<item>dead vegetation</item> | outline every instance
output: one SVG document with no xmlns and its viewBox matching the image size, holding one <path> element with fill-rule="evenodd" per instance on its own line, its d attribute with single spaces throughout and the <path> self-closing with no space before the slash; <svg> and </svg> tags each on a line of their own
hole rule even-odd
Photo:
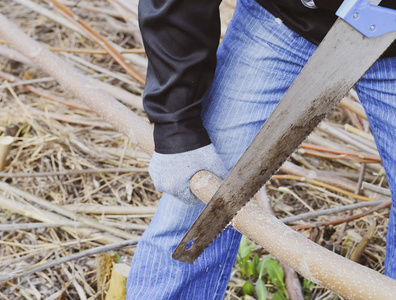
<svg viewBox="0 0 396 300">
<path fill-rule="evenodd" d="M 8 279 L 0 283 L 0 299 L 95 299 L 104 297 L 108 289 L 115 248 L 104 259 L 90 255 L 21 277 L 19 273 L 68 256 L 104 245 L 137 239 L 149 223 L 160 195 L 154 188 L 147 173 L 149 156 L 138 149 L 123 135 L 112 128 L 84 105 L 69 96 L 54 80 L 4 45 L 0 46 L 1 85 L 0 133 L 14 136 L 0 185 L 0 233 L 1 237 L 0 277 Z M 268 188 L 275 214 L 281 218 L 353 204 L 358 201 L 391 200 L 386 179 L 362 109 L 353 92 L 315 132 L 271 181 Z M 143 88 L 141 75 L 145 74 L 145 60 L 137 27 L 134 1 L 60 1 L 93 30 L 83 29 L 73 22 L 55 1 L 4 0 L 0 4 L 0 12 L 10 19 L 33 38 L 51 47 L 83 73 L 88 75 L 115 97 L 143 116 L 140 100 Z M 321 245 L 383 273 L 388 209 L 375 207 L 370 215 L 354 219 L 354 215 L 367 211 L 367 207 L 304 220 L 293 221 L 293 225 L 303 227 L 300 232 Z M 234 299 L 240 295 L 240 281 L 236 270 L 232 276 L 226 298 Z M 122 262 L 130 264 L 134 248 L 125 247 L 116 250 Z M 314 292 L 316 299 L 333 299 L 335 295 L 318 287 Z M 223 5 L 225 29 L 233 4 L 227 1 Z M 341 220 L 351 216 L 350 221 L 335 225 L 319 226 L 318 222 Z M 98 44 L 104 37 L 110 46 L 103 50 Z M 32 11 L 31 3 L 35 3 L 40 10 Z M 257 248 L 256 253 L 265 254 L 264 250 Z M 15 279 L 5 278 L 17 274 Z"/>
</svg>

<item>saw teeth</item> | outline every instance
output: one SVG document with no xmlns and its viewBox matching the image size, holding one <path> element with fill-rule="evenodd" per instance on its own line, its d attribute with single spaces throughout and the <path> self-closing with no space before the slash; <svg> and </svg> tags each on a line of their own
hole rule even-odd
<svg viewBox="0 0 396 300">
<path fill-rule="evenodd" d="M 396 37 L 396 32 L 384 35 L 379 39 L 363 39 L 360 32 L 351 29 L 349 24 L 338 18 L 315 52 L 301 71 L 267 121 L 259 131 L 259 140 L 254 139 L 245 153 L 234 167 L 234 176 L 222 184 L 212 200 L 201 214 L 182 240 L 183 246 L 191 236 L 196 241 L 190 253 L 186 254 L 183 248 L 176 248 L 177 255 L 191 262 L 209 246 L 217 235 L 237 213 L 263 185 L 264 181 L 268 181 L 320 122 L 352 87 L 394 41 Z M 264 145 L 268 154 L 265 159 L 262 152 L 258 161 L 265 162 L 265 166 L 252 165 L 253 155 L 262 149 L 264 141 L 268 137 L 268 133 L 279 149 L 271 149 L 269 143 Z M 244 189 L 240 181 L 232 189 L 232 180 L 237 180 L 239 174 L 246 170 L 250 171 L 245 177 L 252 181 Z M 330 77 L 334 80 L 324 82 L 323 76 L 331 76 L 345 69 L 348 65 L 351 69 L 342 76 L 342 80 Z M 325 71 L 320 77 L 316 71 L 319 64 Z M 236 198 L 237 189 L 241 189 L 241 199 Z M 225 201 L 224 197 L 231 197 L 229 202 Z M 295 109 L 291 112 L 290 108 L 293 104 Z M 206 236 L 198 230 L 205 230 Z M 226 212 L 221 215 L 221 208 Z M 205 219 L 215 217 L 219 219 Z M 273 129 L 279 129 L 275 133 Z M 275 172 L 266 173 L 270 170 Z"/>
<path fill-rule="evenodd" d="M 210 242 L 198 256 L 194 259 L 192 263 L 201 256 L 204 251 L 213 243 L 216 238 L 220 237 L 221 233 L 229 226 L 232 226 L 234 230 L 238 230 L 234 228 L 234 219 L 237 214 L 249 203 L 251 199 L 250 199 L 244 203 L 241 207 L 232 217 L 231 221 L 227 223 L 219 233 Z M 269 180 L 267 182 L 271 180 L 274 175 L 278 172 L 281 167 L 292 155 L 294 153 L 300 148 L 301 144 L 305 141 L 308 136 L 303 140 L 300 143 L 294 152 L 291 153 L 278 167 L 271 175 Z M 312 130 L 310 134 L 315 130 L 323 120 L 327 117 L 328 113 L 326 114 L 325 114 L 323 118 Z M 330 111 L 334 109 L 334 108 L 338 103 L 337 101 L 333 106 L 332 104 Z M 267 183 L 264 183 L 260 188 L 256 190 L 254 194 L 255 194 L 259 191 L 261 187 L 265 185 Z"/>
</svg>

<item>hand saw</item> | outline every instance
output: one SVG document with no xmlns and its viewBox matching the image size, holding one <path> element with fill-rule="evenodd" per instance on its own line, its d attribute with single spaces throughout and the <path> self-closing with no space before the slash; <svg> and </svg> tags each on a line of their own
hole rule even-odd
<svg viewBox="0 0 396 300">
<path fill-rule="evenodd" d="M 172 258 L 191 264 L 209 245 L 230 222 L 234 216 L 249 200 L 270 178 L 325 116 L 364 74 L 396 38 L 396 10 L 390 9 L 369 4 L 367 0 L 345 0 L 336 14 L 339 17 L 315 52 L 302 70 L 242 156 L 179 244 L 173 253 Z"/>
</svg>

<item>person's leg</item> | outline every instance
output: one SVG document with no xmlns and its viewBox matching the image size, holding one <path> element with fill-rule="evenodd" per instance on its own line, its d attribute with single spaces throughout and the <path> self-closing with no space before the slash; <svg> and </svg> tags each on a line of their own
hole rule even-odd
<svg viewBox="0 0 396 300">
<path fill-rule="evenodd" d="M 202 117 L 211 139 L 227 168 L 231 169 L 295 78 L 314 50 L 314 46 L 290 30 L 267 12 L 253 0 L 240 0 L 225 37 L 218 51 L 218 64 L 212 88 L 203 105 Z M 223 299 L 239 244 L 240 234 L 231 228 L 226 229 L 191 266 L 171 259 L 171 253 L 205 205 L 190 207 L 165 194 L 160 202 L 157 212 L 148 228 L 142 236 L 134 256 L 127 286 L 128 293 L 127 299 Z"/>
<path fill-rule="evenodd" d="M 288 28 L 279 20 L 265 10 L 253 0 L 241 0 L 231 23 L 224 41 L 219 48 L 217 57 L 218 61 L 216 72 L 215 81 L 203 106 L 203 122 L 216 149 L 221 156 L 228 170 L 232 168 L 250 143 L 315 50 L 317 47 Z"/>
<path fill-rule="evenodd" d="M 396 58 L 381 59 L 367 72 L 356 86 L 356 90 L 361 101 L 366 111 L 375 140 L 379 152 L 385 169 L 387 178 L 392 194 L 393 203 L 390 214 L 388 226 L 385 266 L 385 274 L 390 277 L 396 279 Z"/>
<path fill-rule="evenodd" d="M 235 259 L 234 254 L 228 254 L 229 248 L 237 248 L 239 244 L 238 233 L 231 229 L 226 230 L 195 263 L 191 265 L 176 261 L 171 258 L 172 252 L 187 230 L 203 208 L 204 204 L 196 206 L 187 206 L 175 198 L 165 194 L 161 199 L 155 216 L 139 242 L 138 248 L 134 254 L 132 266 L 127 285 L 128 294 L 126 299 L 223 299 L 224 291 L 218 290 L 218 286 L 227 285 L 229 278 L 229 272 L 227 267 L 231 268 Z"/>
</svg>

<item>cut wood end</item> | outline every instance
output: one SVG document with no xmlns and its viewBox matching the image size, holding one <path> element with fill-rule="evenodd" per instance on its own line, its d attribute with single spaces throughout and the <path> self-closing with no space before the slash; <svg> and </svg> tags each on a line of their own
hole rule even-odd
<svg viewBox="0 0 396 300">
<path fill-rule="evenodd" d="M 0 145 L 2 146 L 6 146 L 10 145 L 14 142 L 14 138 L 11 136 L 0 136 Z"/>
</svg>

